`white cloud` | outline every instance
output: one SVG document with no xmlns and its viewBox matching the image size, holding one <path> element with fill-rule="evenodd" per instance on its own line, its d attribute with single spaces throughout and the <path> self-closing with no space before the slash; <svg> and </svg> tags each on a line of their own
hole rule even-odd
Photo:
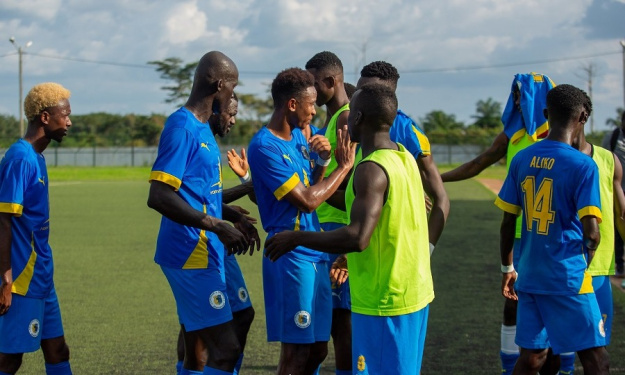
<svg viewBox="0 0 625 375">
<path fill-rule="evenodd" d="M 180 43 L 185 43 L 197 40 L 206 32 L 207 21 L 207 17 L 205 13 L 198 9 L 197 2 L 195 0 L 177 5 L 171 9 L 171 15 L 166 22 L 167 33 L 165 37 L 168 42 L 173 44 Z"/>
<path fill-rule="evenodd" d="M 0 6 L 0 12 L 11 11 L 11 10 L 16 11 L 27 17 L 33 17 L 48 20 L 52 20 L 56 17 L 58 12 L 61 7 L 61 0 L 3 0 Z"/>
</svg>

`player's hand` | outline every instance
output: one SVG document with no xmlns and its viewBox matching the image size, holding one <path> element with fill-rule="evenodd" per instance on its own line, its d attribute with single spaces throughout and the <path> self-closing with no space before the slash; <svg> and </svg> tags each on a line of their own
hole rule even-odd
<svg viewBox="0 0 625 375">
<path fill-rule="evenodd" d="M 237 154 L 237 152 L 233 149 L 227 152 L 228 162 L 229 166 L 237 176 L 241 178 L 244 177 L 249 170 L 249 166 L 248 161 L 246 156 L 246 152 L 243 147 L 241 150 L 241 155 Z"/>
<path fill-rule="evenodd" d="M 242 214 L 250 223 L 255 225 L 256 224 L 258 223 L 257 219 L 251 216 L 249 216 L 250 214 L 250 212 L 240 206 L 228 204 L 229 207 Z"/>
<path fill-rule="evenodd" d="M 12 284 L 13 286 L 12 269 L 8 269 L 2 276 L 0 282 L 0 315 L 7 313 L 11 305 L 12 301 Z"/>
<path fill-rule="evenodd" d="M 257 230 L 251 222 L 250 222 L 244 214 L 240 220 L 234 223 L 235 228 L 239 230 L 245 237 L 249 245 L 241 254 L 245 254 L 249 248 L 249 250 L 250 257 L 254 252 L 254 248 L 256 244 L 256 251 L 260 251 L 261 241 Z"/>
<path fill-rule="evenodd" d="M 291 251 L 297 247 L 295 240 L 298 232 L 290 231 L 285 231 L 276 234 L 265 242 L 265 257 L 268 257 L 271 261 L 275 261 L 285 254 Z"/>
<path fill-rule="evenodd" d="M 321 135 L 314 135 L 308 140 L 310 151 L 316 153 L 320 158 L 324 160 L 328 160 L 331 156 L 331 146 L 328 140 L 325 136 Z"/>
<path fill-rule="evenodd" d="M 348 276 L 347 259 L 345 255 L 340 255 L 335 261 L 332 265 L 330 271 L 330 276 L 331 282 L 336 283 L 337 287 L 341 285 L 347 280 Z"/>
<path fill-rule="evenodd" d="M 229 255 L 236 254 L 241 254 L 247 251 L 249 244 L 249 242 L 244 234 L 240 231 L 234 227 L 228 224 L 224 221 L 220 220 L 214 227 L 212 231 L 217 235 L 219 239 L 224 245 Z"/>
<path fill-rule="evenodd" d="M 514 284 L 518 275 L 516 271 L 506 273 L 502 273 L 502 294 L 505 298 L 513 300 L 518 300 L 518 297 L 514 288 Z"/>
<path fill-rule="evenodd" d="M 344 168 L 351 169 L 354 163 L 356 150 L 356 143 L 352 143 L 349 134 L 347 125 L 343 125 L 343 129 L 339 129 L 337 133 L 337 146 L 335 152 L 335 156 L 338 166 Z"/>
</svg>

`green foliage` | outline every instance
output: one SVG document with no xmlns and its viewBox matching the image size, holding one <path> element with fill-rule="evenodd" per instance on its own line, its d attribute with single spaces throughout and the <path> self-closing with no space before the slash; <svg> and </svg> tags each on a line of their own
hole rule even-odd
<svg viewBox="0 0 625 375">
<path fill-rule="evenodd" d="M 496 101 L 491 98 L 486 99 L 488 100 L 479 100 L 476 104 L 476 114 L 471 117 L 475 119 L 475 123 L 470 126 L 484 129 L 491 129 L 500 128 L 501 124 L 502 107 L 501 103 Z"/>
<path fill-rule="evenodd" d="M 14 142 L 20 137 L 19 130 L 19 122 L 14 116 L 4 115 L 0 114 L 0 147 L 7 147 Z"/>
<path fill-rule="evenodd" d="M 446 132 L 447 131 L 458 130 L 464 128 L 464 123 L 456 120 L 455 115 L 447 113 L 441 110 L 435 110 L 428 113 L 424 117 L 419 120 L 420 125 L 422 126 L 426 134 L 429 136 L 431 132 L 438 131 Z"/>
<path fill-rule="evenodd" d="M 623 107 L 620 107 L 616 109 L 617 114 L 616 117 L 612 118 L 608 118 L 606 121 L 606 125 L 617 127 L 618 126 L 622 126 L 621 121 L 623 115 L 624 109 Z"/>
<path fill-rule="evenodd" d="M 179 58 L 175 57 L 170 57 L 163 60 L 149 61 L 148 64 L 156 66 L 156 71 L 161 73 L 160 77 L 168 81 L 172 81 L 171 85 L 160 87 L 168 93 L 165 101 L 167 103 L 172 103 L 178 106 L 183 105 L 191 91 L 193 80 L 193 76 L 196 68 L 199 62 L 185 63 Z"/>
<path fill-rule="evenodd" d="M 114 146 L 152 146 L 157 145 L 160 133 L 162 130 L 166 117 L 162 115 L 154 114 L 148 116 L 131 114 L 125 115 L 121 115 L 101 112 L 84 115 L 73 115 L 71 118 L 73 124 L 67 136 L 62 145 L 68 147 L 91 147 L 95 146 L 99 147 Z"/>
</svg>

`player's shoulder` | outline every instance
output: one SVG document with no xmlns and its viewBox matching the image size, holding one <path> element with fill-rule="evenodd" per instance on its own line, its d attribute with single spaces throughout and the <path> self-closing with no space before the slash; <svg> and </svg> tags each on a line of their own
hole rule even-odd
<svg viewBox="0 0 625 375">
<path fill-rule="evenodd" d="M 32 146 L 26 140 L 21 139 L 16 142 L 12 144 L 6 152 L 4 157 L 2 161 L 5 163 L 11 162 L 22 161 L 30 162 L 33 161 L 36 155 Z"/>
</svg>

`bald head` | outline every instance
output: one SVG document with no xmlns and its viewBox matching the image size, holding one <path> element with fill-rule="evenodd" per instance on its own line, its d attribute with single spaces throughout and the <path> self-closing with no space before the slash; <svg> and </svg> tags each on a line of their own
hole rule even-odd
<svg viewBox="0 0 625 375">
<path fill-rule="evenodd" d="M 200 60 L 196 69 L 194 80 L 194 86 L 198 84 L 210 84 L 220 80 L 234 81 L 234 82 L 238 81 L 238 70 L 235 63 L 228 57 L 224 54 L 218 51 L 212 51 L 205 54 Z"/>
</svg>

